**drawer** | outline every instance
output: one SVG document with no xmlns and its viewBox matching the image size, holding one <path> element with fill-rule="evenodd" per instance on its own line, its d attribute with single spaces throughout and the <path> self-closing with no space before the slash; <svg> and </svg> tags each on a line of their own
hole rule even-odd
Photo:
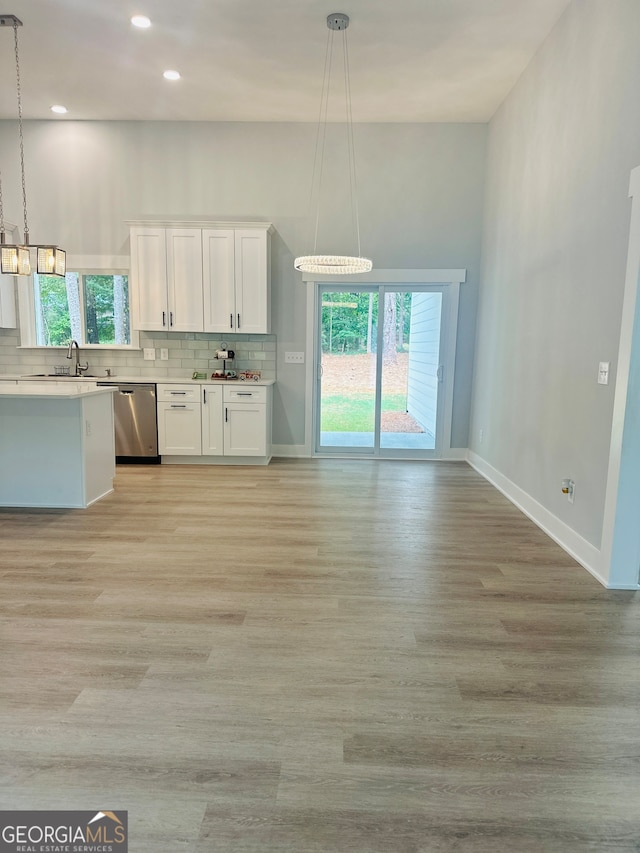
<svg viewBox="0 0 640 853">
<path fill-rule="evenodd" d="M 157 400 L 160 402 L 193 402 L 200 403 L 201 387 L 199 384 L 174 384 L 164 383 L 157 385 Z"/>
<path fill-rule="evenodd" d="M 224 395 L 223 399 L 225 403 L 266 403 L 267 399 L 267 386 L 254 387 L 243 385 L 239 387 L 224 387 Z"/>
</svg>

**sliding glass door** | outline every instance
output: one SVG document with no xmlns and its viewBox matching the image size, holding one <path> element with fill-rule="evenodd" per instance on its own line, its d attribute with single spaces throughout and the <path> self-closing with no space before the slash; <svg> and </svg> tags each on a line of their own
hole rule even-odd
<svg viewBox="0 0 640 853">
<path fill-rule="evenodd" d="M 346 290 L 327 285 L 318 287 L 317 334 L 316 452 L 386 456 L 429 457 L 437 455 L 441 417 L 443 364 L 443 290 L 441 286 L 370 285 Z"/>
</svg>

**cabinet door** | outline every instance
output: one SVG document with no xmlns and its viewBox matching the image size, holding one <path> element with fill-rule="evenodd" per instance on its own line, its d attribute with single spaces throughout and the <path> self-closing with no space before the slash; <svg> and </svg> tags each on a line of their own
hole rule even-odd
<svg viewBox="0 0 640 853">
<path fill-rule="evenodd" d="M 224 454 L 231 456 L 266 456 L 266 404 L 231 403 L 224 403 Z"/>
<path fill-rule="evenodd" d="M 202 385 L 202 455 L 223 455 L 223 432 L 222 387 L 218 385 Z"/>
<path fill-rule="evenodd" d="M 201 229 L 166 229 L 167 271 L 168 310 L 168 331 L 193 332 L 203 331 L 202 247 Z"/>
<path fill-rule="evenodd" d="M 166 240 L 164 228 L 133 227 L 130 232 L 131 268 L 130 272 L 135 295 L 133 302 L 136 307 L 134 314 L 135 329 L 168 331 L 169 317 L 168 313 L 167 294 Z"/>
<path fill-rule="evenodd" d="M 169 403 L 159 402 L 157 406 L 158 416 L 158 450 L 159 454 L 176 455 L 201 455 L 201 408 L 199 403 Z"/>
<path fill-rule="evenodd" d="M 0 275 L 0 327 L 7 328 L 16 328 L 16 322 L 14 277 L 7 275 Z"/>
<path fill-rule="evenodd" d="M 203 259 L 204 332 L 237 332 L 236 326 L 237 322 L 235 302 L 234 258 L 234 229 L 205 229 L 202 233 Z"/>
<path fill-rule="evenodd" d="M 236 331 L 245 334 L 266 334 L 270 332 L 270 266 L 269 236 L 266 230 L 248 229 L 235 229 L 235 253 Z"/>
</svg>

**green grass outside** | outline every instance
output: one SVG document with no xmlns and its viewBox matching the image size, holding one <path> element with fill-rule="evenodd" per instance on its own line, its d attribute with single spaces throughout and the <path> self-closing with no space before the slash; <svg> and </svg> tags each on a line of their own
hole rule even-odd
<svg viewBox="0 0 640 853">
<path fill-rule="evenodd" d="M 374 427 L 375 403 L 373 394 L 351 394 L 347 396 L 322 396 L 321 428 L 322 432 L 373 432 Z M 406 395 L 401 393 L 382 395 L 382 411 L 389 412 L 406 412 Z"/>
</svg>

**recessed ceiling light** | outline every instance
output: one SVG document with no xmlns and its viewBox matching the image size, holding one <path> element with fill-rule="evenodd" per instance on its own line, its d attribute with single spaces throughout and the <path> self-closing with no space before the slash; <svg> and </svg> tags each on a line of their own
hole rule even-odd
<svg viewBox="0 0 640 853">
<path fill-rule="evenodd" d="M 139 28 L 148 28 L 152 25 L 150 20 L 147 16 L 141 15 L 136 15 L 131 18 L 131 23 L 135 26 Z"/>
<path fill-rule="evenodd" d="M 168 80 L 173 80 L 171 81 L 179 80 L 181 76 L 179 72 L 175 70 L 167 70 L 163 72 L 163 77 Z"/>
<path fill-rule="evenodd" d="M 67 109 L 65 106 L 56 104 L 51 106 L 51 111 L 58 114 L 63 114 L 67 113 Z"/>
</svg>

